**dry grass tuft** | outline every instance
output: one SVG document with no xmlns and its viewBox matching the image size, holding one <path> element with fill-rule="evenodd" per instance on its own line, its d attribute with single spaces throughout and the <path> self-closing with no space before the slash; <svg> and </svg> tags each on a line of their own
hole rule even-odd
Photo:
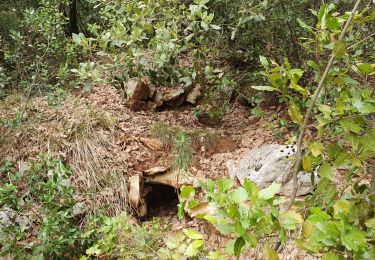
<svg viewBox="0 0 375 260">
<path fill-rule="evenodd" d="M 41 152 L 62 157 L 73 170 L 72 182 L 78 194 L 76 199 L 86 204 L 89 214 L 99 211 L 112 215 L 116 215 L 122 211 L 127 210 L 128 205 L 127 201 L 127 168 L 126 157 L 116 145 L 115 138 L 118 134 L 114 128 L 116 121 L 113 116 L 89 104 L 85 104 L 79 99 L 73 96 L 68 96 L 64 102 L 58 107 L 50 107 L 46 99 L 37 97 L 31 99 L 21 123 L 12 124 L 17 114 L 17 110 L 20 106 L 20 102 L 13 102 L 17 98 L 12 98 L 0 105 L 0 116 L 1 120 L 0 127 L 0 161 L 8 157 L 17 162 L 34 158 Z M 2 134 L 7 132 L 12 128 L 10 135 L 6 136 Z"/>
</svg>

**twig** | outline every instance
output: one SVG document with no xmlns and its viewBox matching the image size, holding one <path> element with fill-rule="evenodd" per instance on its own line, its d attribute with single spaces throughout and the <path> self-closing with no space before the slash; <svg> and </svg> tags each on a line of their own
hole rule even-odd
<svg viewBox="0 0 375 260">
<path fill-rule="evenodd" d="M 334 61 L 335 55 L 333 51 L 324 72 L 320 80 L 317 88 L 313 94 L 312 101 L 305 115 L 303 123 L 301 127 L 300 134 L 298 138 L 297 144 L 297 148 L 296 157 L 297 159 L 292 170 L 293 178 L 293 190 L 291 198 L 287 205 L 286 210 L 290 209 L 294 201 L 297 194 L 298 188 L 298 181 L 297 177 L 298 173 L 303 157 L 302 150 L 302 146 L 303 140 L 307 127 L 309 121 L 312 114 L 313 109 L 320 93 L 322 89 L 326 78 Z M 361 0 L 357 0 L 349 17 L 340 35 L 338 40 L 342 41 L 356 12 L 360 4 Z"/>
</svg>

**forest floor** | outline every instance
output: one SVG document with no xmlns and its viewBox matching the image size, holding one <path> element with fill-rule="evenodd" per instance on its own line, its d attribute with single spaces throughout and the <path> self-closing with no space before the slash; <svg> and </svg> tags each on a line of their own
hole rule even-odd
<svg viewBox="0 0 375 260">
<path fill-rule="evenodd" d="M 196 137 L 192 139 L 193 155 L 190 169 L 195 178 L 202 180 L 206 178 L 216 179 L 228 176 L 227 165 L 228 160 L 238 161 L 247 150 L 266 144 L 275 143 L 283 144 L 290 136 L 290 132 L 284 127 L 279 128 L 279 120 L 286 115 L 281 106 L 272 106 L 267 108 L 263 117 L 256 117 L 250 113 L 250 108 L 235 102 L 221 121 L 213 126 L 204 125 L 197 120 L 193 113 L 194 107 L 186 105 L 175 109 L 157 112 L 142 111 L 134 112 L 127 108 L 121 94 L 112 86 L 96 86 L 89 92 L 65 93 L 63 99 L 56 97 L 34 96 L 29 99 L 23 113 L 22 108 L 25 104 L 25 97 L 21 95 L 12 95 L 0 104 L 0 117 L 2 121 L 2 146 L 0 150 L 0 158 L 9 157 L 13 160 L 17 161 L 20 169 L 27 167 L 27 160 L 35 157 L 41 152 L 61 156 L 73 169 L 72 182 L 84 191 L 75 198 L 87 206 L 91 212 L 104 208 L 113 215 L 127 209 L 127 180 L 131 175 L 138 174 L 157 166 L 173 167 L 175 156 L 172 143 L 167 129 L 180 129 Z M 152 215 L 160 217 L 172 226 L 172 232 L 185 228 L 193 227 L 205 234 L 207 243 L 212 248 L 225 244 L 227 238 L 220 236 L 213 227 L 197 219 L 185 218 L 181 221 L 176 218 L 177 209 L 172 201 L 172 206 L 155 203 L 158 208 L 151 208 Z M 315 259 L 296 248 L 292 240 L 280 250 L 280 259 Z M 258 259 L 261 251 L 258 247 L 242 257 L 244 259 Z M 94 200 L 88 200 L 83 192 L 95 190 Z M 161 147 L 150 145 L 155 139 L 157 144 L 162 143 Z M 22 117 L 22 122 L 16 120 Z"/>
</svg>

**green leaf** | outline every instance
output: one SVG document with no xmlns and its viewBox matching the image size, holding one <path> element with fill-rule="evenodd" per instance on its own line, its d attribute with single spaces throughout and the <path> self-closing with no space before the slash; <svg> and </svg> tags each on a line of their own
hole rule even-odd
<svg viewBox="0 0 375 260">
<path fill-rule="evenodd" d="M 197 239 L 203 239 L 203 235 L 199 232 L 195 230 L 191 229 L 183 229 L 184 234 L 189 238 L 192 239 L 196 240 Z"/>
<path fill-rule="evenodd" d="M 263 251 L 264 259 L 267 260 L 277 260 L 279 259 L 278 256 L 277 252 L 268 244 L 270 243 L 265 243 L 264 248 L 263 246 Z"/>
<path fill-rule="evenodd" d="M 340 119 L 340 124 L 346 129 L 355 133 L 358 134 L 360 133 L 362 129 L 360 125 L 359 125 L 352 119 L 342 119 L 341 121 Z"/>
<path fill-rule="evenodd" d="M 244 187 L 251 198 L 252 200 L 256 200 L 258 197 L 259 189 L 255 183 L 247 179 L 245 179 L 243 184 L 243 188 Z"/>
<path fill-rule="evenodd" d="M 241 253 L 242 249 L 246 242 L 245 241 L 243 237 L 239 237 L 235 240 L 234 247 L 234 254 L 236 257 L 238 259 Z"/>
<path fill-rule="evenodd" d="M 244 187 L 239 187 L 231 193 L 231 200 L 234 202 L 239 204 L 247 200 L 248 198 L 248 194 Z"/>
<path fill-rule="evenodd" d="M 324 161 L 320 167 L 318 173 L 318 175 L 322 178 L 327 178 L 329 180 L 333 179 L 332 178 L 332 168 L 329 163 L 328 163 Z"/>
<path fill-rule="evenodd" d="M 340 58 L 346 54 L 347 52 L 347 47 L 345 42 L 343 41 L 337 40 L 334 45 L 333 50 L 334 55 L 338 58 Z"/>
<path fill-rule="evenodd" d="M 354 102 L 353 101 L 353 105 L 358 111 L 358 112 L 362 114 L 366 114 L 375 113 L 375 105 L 374 105 L 370 103 L 366 103 L 362 101 L 358 100 Z"/>
<path fill-rule="evenodd" d="M 337 200 L 334 205 L 334 216 L 338 218 L 341 213 L 344 213 L 342 214 L 347 215 L 349 212 L 351 207 L 351 203 L 349 201 L 345 200 Z"/>
<path fill-rule="evenodd" d="M 277 90 L 276 88 L 269 86 L 251 86 L 251 88 L 262 91 L 273 91 Z"/>
<path fill-rule="evenodd" d="M 368 75 L 375 71 L 375 66 L 374 68 L 371 64 L 367 63 L 361 63 L 357 65 L 358 68 L 361 73 L 365 75 Z"/>
<path fill-rule="evenodd" d="M 297 84 L 298 83 L 291 82 L 289 86 L 290 88 L 295 90 L 304 96 L 306 96 L 310 94 L 308 90 Z"/>
<path fill-rule="evenodd" d="M 260 61 L 262 65 L 264 68 L 268 68 L 269 66 L 269 64 L 267 58 L 263 56 L 259 56 Z"/>
<path fill-rule="evenodd" d="M 184 234 L 180 231 L 178 231 L 173 235 L 168 237 L 168 238 L 165 243 L 166 243 L 166 246 L 170 249 L 174 249 L 178 247 L 185 238 Z"/>
<path fill-rule="evenodd" d="M 338 260 L 345 259 L 345 258 L 332 252 L 328 252 L 330 253 L 325 254 L 322 259 L 323 260 Z"/>
<path fill-rule="evenodd" d="M 211 23 L 210 27 L 215 30 L 220 30 L 221 28 L 222 27 L 212 24 Z"/>
<path fill-rule="evenodd" d="M 357 252 L 366 248 L 367 248 L 367 244 L 366 237 L 364 232 L 359 230 L 355 228 L 353 228 L 350 233 L 341 238 L 342 243 L 348 250 L 352 251 Z"/>
<path fill-rule="evenodd" d="M 267 200 L 272 198 L 276 195 L 275 194 L 279 192 L 281 188 L 281 184 L 280 183 L 276 183 L 274 182 L 273 184 L 268 187 L 264 189 L 262 189 L 259 193 L 259 199 Z"/>
<path fill-rule="evenodd" d="M 301 27 L 305 29 L 310 32 L 313 32 L 313 27 L 310 26 L 303 22 L 301 19 L 297 18 L 297 21 Z"/>
<path fill-rule="evenodd" d="M 217 251 L 210 251 L 208 254 L 207 258 L 213 260 L 224 260 L 226 259 L 222 254 L 220 251 L 216 250 Z"/>
<path fill-rule="evenodd" d="M 87 249 L 86 252 L 87 255 L 97 255 L 97 256 L 101 254 L 101 249 L 100 249 L 98 244 L 92 247 Z"/>
<path fill-rule="evenodd" d="M 287 229 L 292 230 L 296 228 L 298 224 L 299 224 L 303 223 L 303 219 L 301 215 L 298 213 L 294 211 L 289 210 L 285 212 L 280 214 L 278 218 L 281 226 Z"/>
<path fill-rule="evenodd" d="M 312 153 L 314 157 L 316 157 L 322 154 L 322 153 L 324 149 L 324 147 L 322 143 L 318 141 L 313 141 L 315 142 L 310 142 L 308 146 L 309 146 L 310 150 Z"/>
<path fill-rule="evenodd" d="M 309 172 L 307 173 L 311 173 L 313 171 L 311 159 L 311 156 L 308 155 L 304 157 L 302 163 L 304 171 Z"/>
<path fill-rule="evenodd" d="M 181 198 L 185 199 L 189 197 L 190 195 L 195 193 L 195 188 L 192 186 L 182 186 L 180 194 L 180 198 Z"/>
<path fill-rule="evenodd" d="M 203 246 L 204 242 L 203 240 L 195 240 L 186 248 L 185 255 L 189 257 L 197 256 L 199 252 L 201 247 Z"/>
<path fill-rule="evenodd" d="M 290 115 L 291 119 L 294 123 L 296 123 L 301 126 L 303 121 L 303 117 L 301 113 L 299 108 L 297 106 L 293 101 L 291 101 L 289 106 L 288 113 Z"/>
</svg>

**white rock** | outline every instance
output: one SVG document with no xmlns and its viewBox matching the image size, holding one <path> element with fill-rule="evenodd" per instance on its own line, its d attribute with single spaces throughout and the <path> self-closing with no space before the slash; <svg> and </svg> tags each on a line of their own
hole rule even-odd
<svg viewBox="0 0 375 260">
<path fill-rule="evenodd" d="M 237 177 L 242 184 L 246 178 L 252 181 L 260 188 L 264 188 L 270 185 L 274 182 L 283 184 L 281 191 L 278 193 L 281 195 L 290 196 L 292 192 L 292 175 L 291 171 L 295 161 L 294 158 L 296 147 L 292 145 L 285 146 L 287 145 L 270 144 L 272 145 L 267 145 L 248 151 L 239 162 L 236 168 L 233 167 L 233 163 L 227 161 L 228 175 Z M 298 175 L 298 181 L 299 187 L 297 195 L 304 195 L 310 193 L 314 188 L 311 182 L 311 173 L 301 172 Z M 315 182 L 318 182 L 317 177 L 315 177 Z"/>
</svg>

